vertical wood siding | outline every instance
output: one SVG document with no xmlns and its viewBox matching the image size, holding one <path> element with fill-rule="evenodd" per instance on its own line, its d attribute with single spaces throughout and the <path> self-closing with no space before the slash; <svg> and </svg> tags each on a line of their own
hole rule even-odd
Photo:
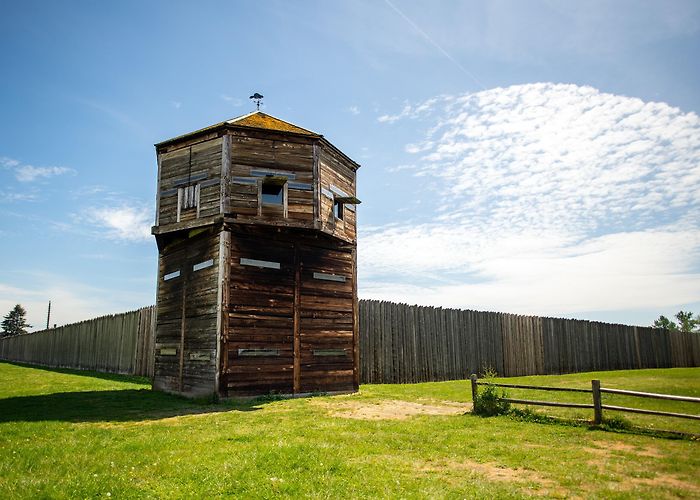
<svg viewBox="0 0 700 500">
<path fill-rule="evenodd" d="M 505 376 L 567 373 L 596 370 L 700 366 L 700 335 L 597 322 L 417 306 L 362 299 L 359 304 L 360 341 L 360 379 L 362 383 L 409 383 L 467 378 L 472 373 L 482 373 L 486 366 Z M 48 366 L 153 376 L 155 313 L 152 306 L 126 313 L 101 317 L 30 334 L 0 339 L 0 359 Z M 277 336 L 277 323 L 271 322 L 255 334 Z M 283 325 L 291 343 L 291 320 Z M 250 340 L 262 339 L 251 335 Z"/>
<path fill-rule="evenodd" d="M 29 334 L 0 339 L 0 359 L 52 367 L 81 369 L 112 373 L 129 374 L 152 377 L 153 373 L 153 353 L 155 325 L 155 309 L 153 305 L 129 312 L 100 317 Z"/>
<path fill-rule="evenodd" d="M 409 383 L 469 378 L 470 373 L 482 373 L 489 368 L 504 376 L 569 373 L 602 370 L 700 366 L 700 334 L 673 332 L 650 328 L 576 320 L 418 306 L 363 299 L 360 303 L 360 378 L 363 383 Z"/>
</svg>

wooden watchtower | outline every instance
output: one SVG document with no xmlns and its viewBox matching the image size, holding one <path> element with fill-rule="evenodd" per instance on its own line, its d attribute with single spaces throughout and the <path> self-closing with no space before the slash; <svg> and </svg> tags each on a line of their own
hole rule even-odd
<svg viewBox="0 0 700 500">
<path fill-rule="evenodd" d="M 358 325 L 356 235 L 356 171 L 360 166 L 319 135 L 258 111 L 156 144 L 158 175 L 156 222 L 152 230 L 159 248 L 154 389 L 194 396 L 217 394 L 221 396 L 349 391 L 358 389 Z"/>
</svg>

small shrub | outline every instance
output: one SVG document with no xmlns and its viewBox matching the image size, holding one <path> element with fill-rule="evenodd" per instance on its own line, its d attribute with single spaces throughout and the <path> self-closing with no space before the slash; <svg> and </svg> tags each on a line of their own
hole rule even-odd
<svg viewBox="0 0 700 500">
<path fill-rule="evenodd" d="M 615 416 L 603 418 L 602 427 L 606 429 L 618 431 L 626 431 L 632 429 L 633 425 L 630 421 L 623 417 L 616 414 Z"/>
<path fill-rule="evenodd" d="M 503 401 L 502 398 L 506 398 L 507 394 L 505 390 L 501 390 L 497 387 L 492 385 L 480 386 L 476 399 L 473 401 L 473 413 L 480 416 L 488 416 L 503 415 L 509 413 L 510 409 L 510 403 Z"/>
</svg>

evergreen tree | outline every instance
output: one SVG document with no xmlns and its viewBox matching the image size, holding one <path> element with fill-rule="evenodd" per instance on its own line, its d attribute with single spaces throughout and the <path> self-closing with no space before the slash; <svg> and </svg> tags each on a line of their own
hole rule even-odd
<svg viewBox="0 0 700 500">
<path fill-rule="evenodd" d="M 26 329 L 32 327 L 26 321 L 26 310 L 18 303 L 3 319 L 1 324 L 2 330 L 2 336 L 9 336 L 27 333 Z"/>
<path fill-rule="evenodd" d="M 691 312 L 685 311 L 679 311 L 675 316 L 679 323 L 675 322 L 662 315 L 658 319 L 654 321 L 652 326 L 653 328 L 664 329 L 671 331 L 675 331 L 700 333 L 700 315 L 695 315 Z"/>
<path fill-rule="evenodd" d="M 666 330 L 675 331 L 679 329 L 676 323 L 670 320 L 666 316 L 661 315 L 658 319 L 653 322 L 653 328 L 666 329 Z"/>
<path fill-rule="evenodd" d="M 688 311 L 684 311 L 680 310 L 675 316 L 678 321 L 679 330 L 685 332 L 698 332 L 698 327 L 700 327 L 700 315 L 696 315 L 694 316 L 692 312 Z"/>
</svg>

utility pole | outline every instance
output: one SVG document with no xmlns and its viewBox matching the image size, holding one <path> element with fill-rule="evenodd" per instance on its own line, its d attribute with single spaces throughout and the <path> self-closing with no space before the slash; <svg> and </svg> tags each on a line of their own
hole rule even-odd
<svg viewBox="0 0 700 500">
<path fill-rule="evenodd" d="M 48 306 L 48 310 L 47 317 L 46 328 L 48 331 L 50 323 L 51 306 L 51 302 L 49 299 Z"/>
</svg>

